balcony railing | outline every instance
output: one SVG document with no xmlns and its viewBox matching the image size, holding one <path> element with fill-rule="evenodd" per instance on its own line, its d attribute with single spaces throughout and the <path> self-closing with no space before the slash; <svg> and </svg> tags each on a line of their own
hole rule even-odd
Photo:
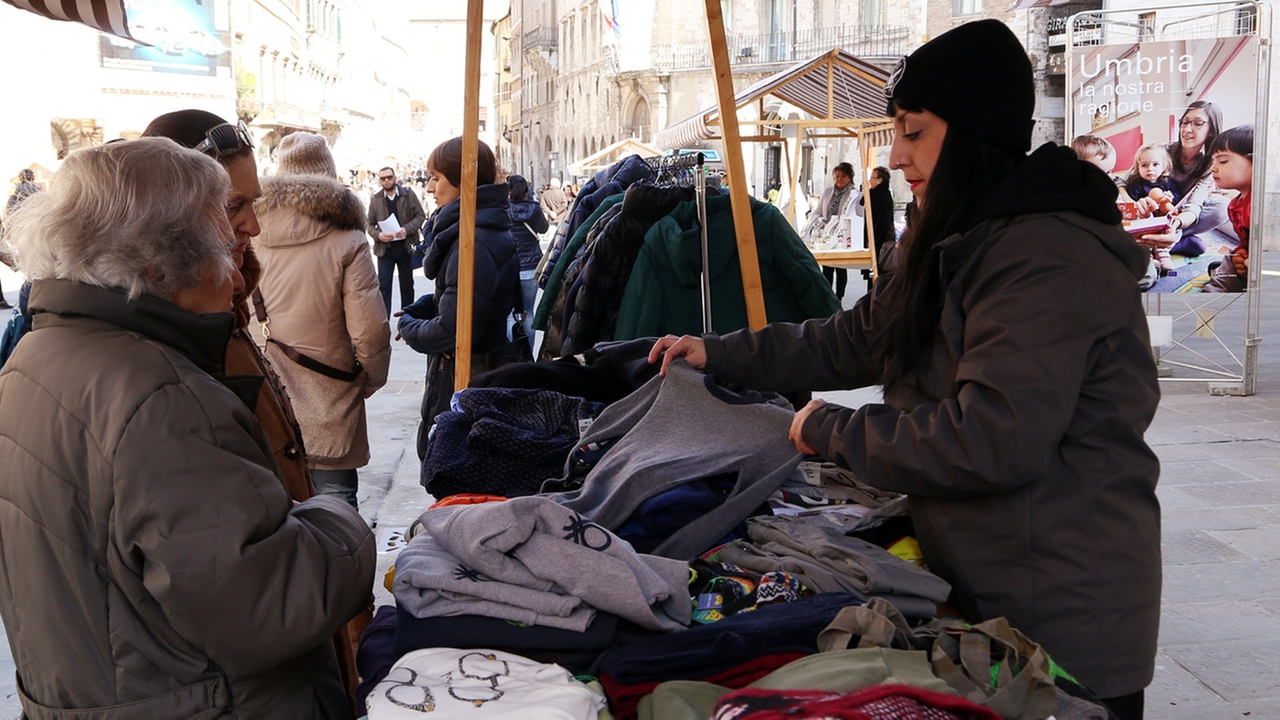
<svg viewBox="0 0 1280 720">
<path fill-rule="evenodd" d="M 776 33 L 749 35 L 731 35 L 727 37 L 730 62 L 734 66 L 778 63 L 789 64 L 806 60 L 835 48 L 839 48 L 858 57 L 871 60 L 896 58 L 908 53 L 909 28 L 905 26 L 856 26 L 852 25 Z M 654 67 L 672 70 L 686 70 L 710 67 L 710 47 L 706 42 L 656 43 L 652 50 L 652 63 Z"/>
<path fill-rule="evenodd" d="M 555 51 L 558 46 L 558 39 L 557 28 L 553 26 L 541 26 L 525 31 L 521 37 L 522 47 L 523 52 L 532 52 Z"/>
</svg>

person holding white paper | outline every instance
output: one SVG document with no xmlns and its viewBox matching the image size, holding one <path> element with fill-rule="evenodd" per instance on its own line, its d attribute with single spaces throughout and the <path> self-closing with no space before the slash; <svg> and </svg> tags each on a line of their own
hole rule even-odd
<svg viewBox="0 0 1280 720">
<path fill-rule="evenodd" d="M 392 167 L 382 167 L 378 174 L 381 190 L 372 194 L 368 209 L 368 233 L 374 240 L 373 251 L 378 260 L 379 288 L 388 319 L 391 314 L 391 290 L 393 275 L 399 272 L 400 307 L 406 307 L 413 303 L 415 296 L 412 272 L 411 248 L 419 242 L 426 215 L 421 203 L 413 192 L 397 183 L 395 171 Z"/>
</svg>

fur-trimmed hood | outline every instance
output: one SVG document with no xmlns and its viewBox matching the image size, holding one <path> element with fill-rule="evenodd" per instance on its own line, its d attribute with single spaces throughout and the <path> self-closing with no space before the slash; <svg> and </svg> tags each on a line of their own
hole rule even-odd
<svg viewBox="0 0 1280 720">
<path fill-rule="evenodd" d="M 267 246 L 285 246 L 309 243 L 335 230 L 343 231 L 354 230 L 363 234 L 365 229 L 364 208 L 355 194 L 337 180 L 317 175 L 293 175 L 261 178 L 263 195 L 254 203 L 262 231 L 255 241 Z"/>
</svg>

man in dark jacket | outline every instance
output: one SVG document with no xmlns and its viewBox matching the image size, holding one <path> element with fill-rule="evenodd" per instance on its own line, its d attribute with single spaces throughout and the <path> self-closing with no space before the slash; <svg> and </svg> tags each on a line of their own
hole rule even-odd
<svg viewBox="0 0 1280 720">
<path fill-rule="evenodd" d="M 393 273 L 399 272 L 400 307 L 408 307 L 414 300 L 411 247 L 418 242 L 426 216 L 421 203 L 413 192 L 397 183 L 394 169 L 383 166 L 378 175 L 382 190 L 371 195 L 368 211 L 368 232 L 374 241 L 373 251 L 378 260 L 379 289 L 389 318 L 391 314 L 391 292 Z M 382 226 L 392 215 L 400 229 L 390 233 L 384 231 Z"/>
<path fill-rule="evenodd" d="M 885 166 L 878 166 L 873 170 L 869 191 L 871 208 L 870 219 L 871 230 L 864 223 L 864 242 L 867 247 L 871 247 L 871 233 L 874 233 L 874 256 L 878 267 L 881 266 L 887 247 L 891 250 L 896 238 L 894 222 L 894 201 L 889 187 L 890 171 Z M 869 291 L 874 279 L 870 270 L 862 270 L 868 284 Z M 864 202 L 860 197 L 859 202 Z"/>
</svg>

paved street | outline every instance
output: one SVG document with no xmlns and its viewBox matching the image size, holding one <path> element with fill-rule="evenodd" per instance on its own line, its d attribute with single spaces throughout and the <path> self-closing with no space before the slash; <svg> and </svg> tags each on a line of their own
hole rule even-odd
<svg viewBox="0 0 1280 720">
<path fill-rule="evenodd" d="M 1163 401 L 1148 438 L 1163 461 L 1159 493 L 1164 515 L 1164 593 L 1160 648 L 1156 678 L 1147 693 L 1147 718 L 1157 719 L 1280 718 L 1280 511 L 1280 350 L 1280 277 L 1266 277 L 1263 284 L 1262 347 L 1257 394 L 1249 398 L 1210 396 L 1204 383 L 1163 382 Z M 375 588 L 379 604 L 391 601 L 380 580 L 393 558 L 399 532 L 431 502 L 418 483 L 415 437 L 425 358 L 397 342 L 388 386 L 369 401 L 369 430 L 374 459 L 361 473 L 360 507 L 380 540 L 380 571 Z M 7 642 L 0 645 L 0 719 L 19 715 Z M 1238 348 L 1243 307 L 1238 303 L 1216 323 L 1231 349 Z M 872 393 L 829 393 L 827 397 L 838 402 L 865 402 Z M 16 299 L 16 286 L 11 276 L 0 272 L 7 298 Z M 1280 253 L 1267 253 L 1266 264 L 1277 268 Z M 419 292 L 430 291 L 430 283 L 418 276 Z M 855 275 L 849 289 L 860 285 Z"/>
</svg>

